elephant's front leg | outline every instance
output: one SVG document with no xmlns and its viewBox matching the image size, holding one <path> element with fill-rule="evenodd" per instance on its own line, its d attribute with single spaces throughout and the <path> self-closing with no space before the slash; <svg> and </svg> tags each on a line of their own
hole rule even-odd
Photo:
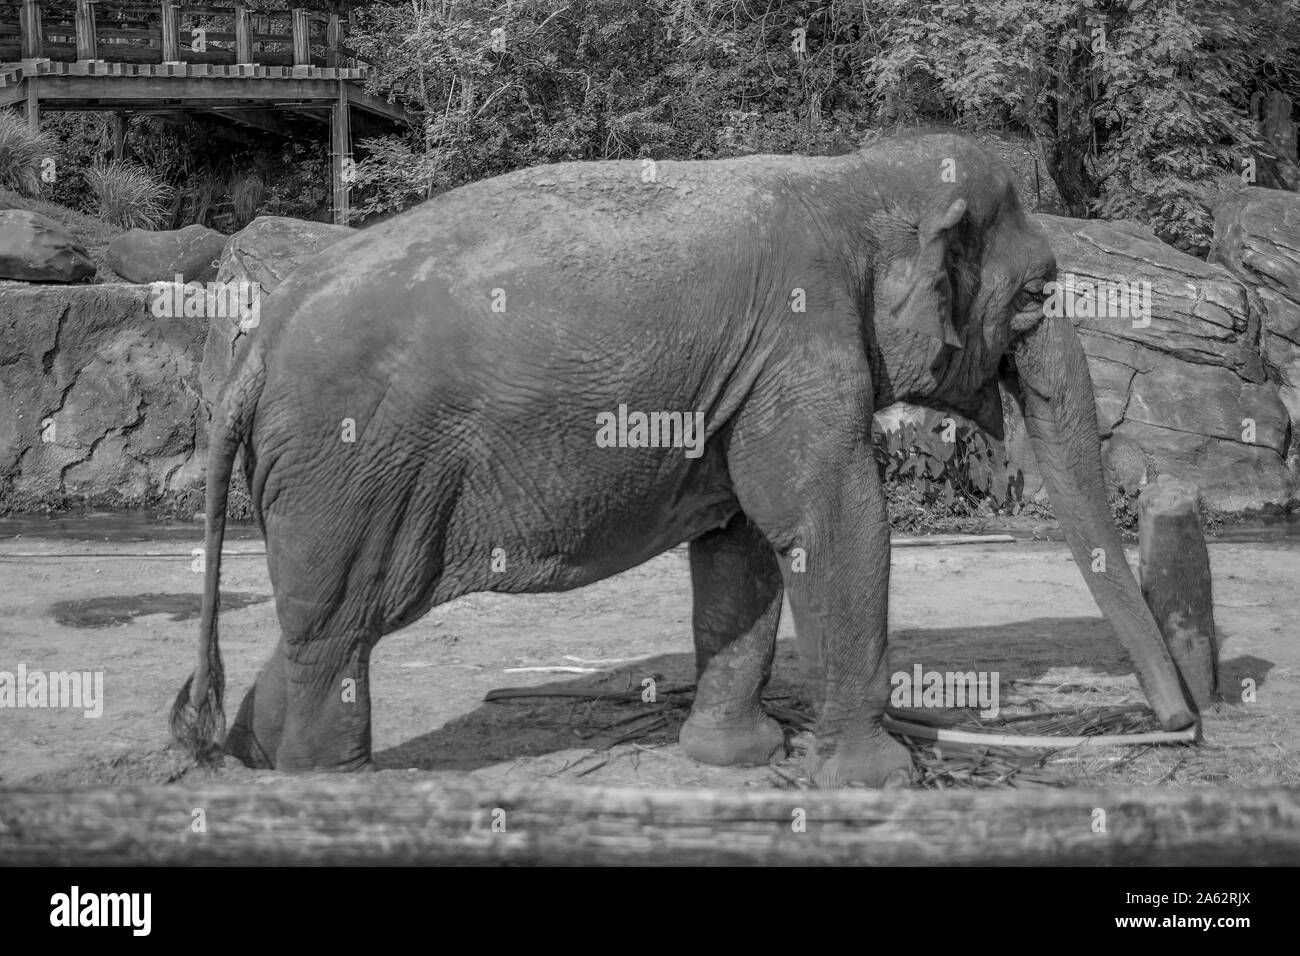
<svg viewBox="0 0 1300 956">
<path fill-rule="evenodd" d="M 887 513 L 872 461 L 867 459 L 843 477 L 838 498 L 810 501 L 794 544 L 780 553 L 779 560 L 789 597 L 804 674 L 818 714 L 812 745 L 807 758 L 807 773 L 813 785 L 831 787 L 856 782 L 875 787 L 907 786 L 913 777 L 911 754 L 882 727 L 881 719 L 890 696 L 887 651 L 887 628 L 890 551 Z"/>
<path fill-rule="evenodd" d="M 770 675 L 782 602 L 781 574 L 771 547 L 743 514 L 737 514 L 725 528 L 708 533 L 690 542 L 690 558 L 694 606 L 693 626 L 696 655 L 697 689 L 692 711 L 681 730 L 680 741 L 685 754 L 702 762 L 724 765 L 761 765 L 784 756 L 784 734 L 779 725 L 762 711 L 759 696 Z"/>
<path fill-rule="evenodd" d="M 855 782 L 880 787 L 908 785 L 913 775 L 910 753 L 884 730 L 881 720 L 890 696 L 887 651 L 889 564 L 889 529 L 884 497 L 869 446 L 869 419 L 860 422 L 817 415 L 818 407 L 811 402 L 806 420 L 797 414 L 776 426 L 764 417 L 736 435 L 731 466 L 742 507 L 775 548 L 792 612 L 807 685 L 817 710 L 814 739 L 807 758 L 807 775 L 816 786 L 838 786 Z"/>
</svg>

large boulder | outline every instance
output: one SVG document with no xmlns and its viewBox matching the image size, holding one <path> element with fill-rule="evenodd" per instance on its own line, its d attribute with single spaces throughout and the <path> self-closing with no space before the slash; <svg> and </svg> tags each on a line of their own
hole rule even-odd
<svg viewBox="0 0 1300 956">
<path fill-rule="evenodd" d="M 353 228 L 284 217 L 263 216 L 257 218 L 245 228 L 227 239 L 221 255 L 217 281 L 249 280 L 258 282 L 264 292 L 270 293 L 285 276 L 326 247 L 357 232 Z"/>
<path fill-rule="evenodd" d="M 31 282 L 76 283 L 87 281 L 95 276 L 96 268 L 87 250 L 73 239 L 61 225 L 46 216 L 28 210 L 0 209 L 0 278 Z"/>
<path fill-rule="evenodd" d="M 289 273 L 327 247 L 356 233 L 354 228 L 282 217 L 259 217 L 226 241 L 216 280 L 221 283 L 258 283 L 262 297 L 272 292 Z M 210 322 L 202 369 L 202 395 L 210 407 L 215 402 L 235 360 L 246 342 L 250 324 L 230 315 L 225 318 L 214 317 Z"/>
<path fill-rule="evenodd" d="M 1251 186 L 1227 198 L 1216 209 L 1214 237 L 1209 259 L 1226 267 L 1253 291 L 1261 317 L 1263 354 L 1271 377 L 1280 382 L 1279 393 L 1288 410 L 1293 430 L 1300 426 L 1300 194 Z"/>
<path fill-rule="evenodd" d="M 207 322 L 204 318 L 158 317 L 153 307 L 155 294 L 151 287 L 117 284 L 80 286 L 9 286 L 0 291 L 0 511 L 29 510 L 70 501 L 111 505 L 136 505 L 202 484 L 204 415 L 199 403 L 198 374 Z"/>
<path fill-rule="evenodd" d="M 112 241 L 108 246 L 106 260 L 108 266 L 119 276 L 133 283 L 147 283 L 157 281 L 173 281 L 178 274 L 185 281 L 208 282 L 215 278 L 226 240 L 223 234 L 197 223 L 178 230 L 155 230 L 132 229 Z"/>
<path fill-rule="evenodd" d="M 1249 291 L 1227 268 L 1183 254 L 1158 240 L 1152 232 L 1133 223 L 1076 220 L 1044 215 L 1036 217 L 1051 241 L 1063 282 L 1127 282 L 1132 289 L 1149 289 L 1149 318 L 1127 314 L 1073 316 L 1092 373 L 1106 465 L 1113 479 L 1130 491 L 1160 473 L 1170 473 L 1197 485 L 1210 504 L 1228 511 L 1268 509 L 1292 501 L 1297 483 L 1287 464 L 1292 439 L 1289 418 L 1276 383 L 1267 379 L 1260 346 L 1262 325 Z M 1009 437 L 1013 444 L 1024 432 L 1017 423 Z"/>
</svg>

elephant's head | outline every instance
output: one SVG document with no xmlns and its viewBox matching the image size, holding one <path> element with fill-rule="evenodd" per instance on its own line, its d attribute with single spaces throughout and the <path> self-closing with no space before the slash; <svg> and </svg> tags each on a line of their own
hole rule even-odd
<svg viewBox="0 0 1300 956">
<path fill-rule="evenodd" d="M 866 331 L 877 391 L 876 408 L 904 400 L 967 415 L 998 438 L 1003 433 L 999 382 L 1019 401 L 1058 518 L 1094 598 L 1134 660 L 1143 689 L 1166 729 L 1181 729 L 1194 723 L 1196 711 L 1127 563 L 1110 515 L 1102 469 L 1095 401 L 1085 356 L 1070 319 L 1044 315 L 1044 286 L 1056 278 L 1056 262 L 1045 233 L 1023 213 L 1008 173 L 986 152 L 968 140 L 947 134 L 887 139 L 858 153 L 860 182 L 869 184 L 874 199 L 864 212 L 873 258 L 860 298 L 872 317 Z"/>
</svg>

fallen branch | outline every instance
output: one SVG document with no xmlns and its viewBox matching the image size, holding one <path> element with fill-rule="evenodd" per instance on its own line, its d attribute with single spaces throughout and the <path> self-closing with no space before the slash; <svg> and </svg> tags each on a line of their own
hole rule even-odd
<svg viewBox="0 0 1300 956">
<path fill-rule="evenodd" d="M 1287 789 L 996 791 L 963 789 L 944 792 L 786 789 L 678 790 L 589 787 L 551 783 L 497 783 L 464 775 L 417 781 L 397 775 L 373 774 L 360 779 L 331 776 L 266 781 L 256 786 L 207 783 L 121 788 L 0 791 L 0 859 L 11 865 L 559 864 L 902 865 L 1200 865 L 1295 864 L 1300 858 L 1300 793 Z M 192 832 L 195 808 L 203 809 L 207 832 Z M 1098 809 L 1105 812 L 1105 832 L 1094 832 Z"/>
</svg>

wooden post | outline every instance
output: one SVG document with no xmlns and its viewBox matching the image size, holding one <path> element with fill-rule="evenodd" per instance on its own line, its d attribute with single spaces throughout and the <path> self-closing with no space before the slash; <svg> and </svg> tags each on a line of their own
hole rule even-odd
<svg viewBox="0 0 1300 956">
<path fill-rule="evenodd" d="M 39 92 L 38 88 L 39 78 L 35 75 L 25 76 L 25 81 L 27 85 L 26 92 L 26 111 L 28 127 L 32 133 L 38 133 L 40 128 Z"/>
<path fill-rule="evenodd" d="M 161 0 L 160 6 L 161 14 L 162 57 L 163 63 L 176 63 L 180 61 L 179 25 L 180 27 L 179 8 L 170 0 Z"/>
<path fill-rule="evenodd" d="M 20 46 L 22 59 L 38 59 L 43 58 L 43 44 L 40 0 L 22 0 L 19 16 L 20 20 Z"/>
<path fill-rule="evenodd" d="M 252 33 L 248 8 L 242 4 L 238 4 L 235 9 L 236 64 L 246 65 L 254 63 L 252 49 Z"/>
<path fill-rule="evenodd" d="M 310 65 L 310 28 L 309 11 L 295 7 L 292 12 L 293 65 L 297 66 Z"/>
<path fill-rule="evenodd" d="M 339 67 L 341 58 L 339 51 L 341 40 L 341 22 L 338 14 L 329 14 L 327 29 L 327 38 L 326 67 Z"/>
<path fill-rule="evenodd" d="M 332 133 L 333 153 L 331 166 L 333 194 L 333 221 L 340 225 L 347 225 L 349 216 L 349 195 L 351 175 L 350 120 L 347 84 L 346 80 L 339 80 L 337 100 L 332 110 Z"/>
<path fill-rule="evenodd" d="M 121 162 L 124 157 L 125 145 L 128 127 L 128 118 L 126 112 L 116 111 L 112 115 L 112 145 L 114 162 Z"/>
<path fill-rule="evenodd" d="M 92 0 L 77 0 L 74 18 L 76 33 L 76 48 L 78 61 L 98 60 L 94 8 Z"/>
<path fill-rule="evenodd" d="M 269 779 L 256 785 L 209 782 L 50 790 L 0 789 L 0 859 L 11 865 L 344 865 L 348 864 L 693 865 L 1157 865 L 1167 866 L 1294 865 L 1300 857 L 1300 793 L 1291 788 L 1169 788 L 923 791 L 730 789 L 645 789 L 477 780 L 454 774 L 423 774 L 414 779 L 357 779 L 323 774 L 316 779 Z M 207 832 L 192 832 L 192 807 L 205 808 Z M 1106 809 L 1106 832 L 1096 833 L 1091 823 L 1098 807 Z"/>
<path fill-rule="evenodd" d="M 1217 695 L 1217 653 L 1209 559 L 1200 521 L 1197 487 L 1162 474 L 1139 494 L 1140 550 L 1140 578 L 1142 591 L 1186 686 L 1198 708 L 1204 710 Z"/>
</svg>

